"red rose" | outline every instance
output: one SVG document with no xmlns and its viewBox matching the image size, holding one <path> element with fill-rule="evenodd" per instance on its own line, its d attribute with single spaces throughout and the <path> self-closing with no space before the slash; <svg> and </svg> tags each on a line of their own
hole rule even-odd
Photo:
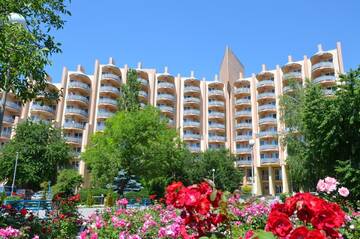
<svg viewBox="0 0 360 239">
<path fill-rule="evenodd" d="M 311 230 L 313 231 L 309 231 L 309 233 L 308 233 L 306 238 L 304 239 L 326 239 L 326 236 L 319 230 Z"/>
<path fill-rule="evenodd" d="M 158 195 L 154 194 L 153 195 L 149 195 L 149 199 L 152 200 L 156 199 L 156 196 Z"/>
<path fill-rule="evenodd" d="M 294 229 L 290 235 L 289 239 L 305 239 L 309 231 L 306 227 L 302 226 L 303 227 L 296 228 L 295 231 Z"/>
<path fill-rule="evenodd" d="M 192 188 L 188 190 L 185 196 L 185 205 L 189 207 L 193 207 L 196 206 L 199 200 L 201 195 L 199 191 L 193 188 Z"/>
<path fill-rule="evenodd" d="M 288 216 L 284 213 L 278 212 L 279 211 L 274 211 L 270 213 L 266 226 L 266 230 L 269 231 L 278 236 L 283 237 L 289 234 L 292 229 L 292 225 L 290 221 Z"/>
<path fill-rule="evenodd" d="M 314 227 L 321 230 L 323 229 L 330 228 L 338 227 L 337 221 L 336 218 L 336 214 L 332 211 L 327 208 L 324 208 L 317 212 L 317 214 L 312 218 L 311 222 Z"/>
<path fill-rule="evenodd" d="M 204 195 L 208 196 L 212 193 L 212 189 L 208 183 L 204 182 L 203 182 L 199 184 L 199 190 L 203 196 Z"/>
<path fill-rule="evenodd" d="M 21 215 L 24 216 L 27 214 L 27 210 L 24 208 L 20 210 Z"/>
<path fill-rule="evenodd" d="M 207 198 L 203 198 L 199 200 L 197 205 L 196 210 L 197 212 L 203 215 L 205 215 L 209 212 L 210 208 L 210 202 Z"/>
</svg>

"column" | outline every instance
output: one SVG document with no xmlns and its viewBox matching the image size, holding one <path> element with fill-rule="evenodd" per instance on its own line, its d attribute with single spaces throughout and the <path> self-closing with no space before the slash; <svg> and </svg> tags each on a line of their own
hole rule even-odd
<svg viewBox="0 0 360 239">
<path fill-rule="evenodd" d="M 268 169 L 268 174 L 269 180 L 268 178 L 269 184 L 269 191 L 270 195 L 275 195 L 274 179 L 273 170 L 271 166 L 269 166 Z"/>
<path fill-rule="evenodd" d="M 262 195 L 262 184 L 259 171 L 260 171 L 260 168 L 256 167 L 255 166 L 255 171 L 254 169 L 255 175 L 253 175 L 253 176 L 255 180 L 255 191 L 254 191 L 256 195 Z"/>
<path fill-rule="evenodd" d="M 282 189 L 283 193 L 288 193 L 289 191 L 289 187 L 287 173 L 287 169 L 285 165 L 283 165 L 281 166 L 282 182 Z"/>
</svg>

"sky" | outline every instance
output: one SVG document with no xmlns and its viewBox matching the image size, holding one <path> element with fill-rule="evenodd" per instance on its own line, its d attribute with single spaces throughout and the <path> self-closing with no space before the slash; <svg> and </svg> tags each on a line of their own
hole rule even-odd
<svg viewBox="0 0 360 239">
<path fill-rule="evenodd" d="M 220 65 L 226 46 L 230 47 L 245 67 L 245 76 L 261 71 L 261 64 L 266 64 L 268 69 L 273 69 L 277 64 L 282 65 L 286 63 L 288 55 L 292 55 L 295 60 L 302 60 L 304 55 L 312 56 L 317 50 L 317 44 L 322 43 L 324 50 L 335 49 L 337 40 L 342 43 L 345 71 L 360 65 L 360 0 L 301 0 L 295 1 L 281 0 L 142 0 L 73 0 L 69 6 L 72 16 L 66 18 L 65 28 L 54 33 L 56 40 L 62 43 L 62 53 L 52 56 L 53 65 L 47 69 L 54 82 L 60 82 L 62 69 L 65 65 L 70 70 L 75 70 L 78 64 L 83 65 L 87 74 L 93 74 L 96 58 L 103 64 L 108 63 L 109 57 L 113 57 L 117 66 L 123 67 L 126 63 L 131 67 L 136 67 L 138 62 L 142 62 L 143 68 L 156 68 L 158 72 L 163 72 L 165 65 L 169 67 L 169 72 L 174 75 L 188 76 L 193 69 L 197 78 L 205 77 L 211 81 L 219 71 Z"/>
</svg>

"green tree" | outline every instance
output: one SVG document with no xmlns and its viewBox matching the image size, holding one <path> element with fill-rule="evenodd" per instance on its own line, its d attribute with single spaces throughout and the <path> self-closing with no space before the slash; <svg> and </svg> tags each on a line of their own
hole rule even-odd
<svg viewBox="0 0 360 239">
<path fill-rule="evenodd" d="M 239 188 L 240 183 L 242 179 L 242 175 L 240 171 L 234 165 L 234 158 L 227 149 L 221 149 L 219 150 L 208 150 L 197 155 L 193 156 L 193 162 L 189 163 L 187 168 L 189 177 L 192 184 L 202 182 L 205 178 L 212 180 L 213 173 L 213 169 L 215 169 L 214 174 L 214 179 L 216 187 L 231 192 Z"/>
<path fill-rule="evenodd" d="M 112 182 L 114 178 L 120 169 L 124 169 L 132 175 L 136 175 L 148 181 L 158 178 L 164 178 L 174 180 L 184 178 L 184 168 L 185 162 L 184 158 L 188 156 L 188 150 L 184 148 L 174 129 L 168 127 L 166 120 L 162 118 L 159 110 L 151 106 L 147 106 L 143 110 L 126 112 L 126 111 L 117 112 L 113 117 L 108 119 L 105 130 L 97 133 L 92 137 L 88 146 L 82 157 L 90 168 L 93 182 L 96 186 L 103 187 Z"/>
<path fill-rule="evenodd" d="M 0 130 L 2 127 L 2 121 L 6 103 L 6 97 L 9 92 L 13 93 L 22 101 L 27 101 L 33 99 L 41 92 L 52 98 L 58 98 L 57 92 L 44 92 L 46 87 L 46 76 L 45 67 L 51 64 L 50 57 L 55 53 L 60 53 L 60 44 L 56 42 L 53 35 L 54 31 L 63 28 L 64 24 L 63 16 L 70 15 L 70 13 L 66 8 L 66 0 L 1 0 L 0 5 L 0 87 L 2 95 L 0 105 Z M 25 20 L 26 26 L 16 23 L 11 22 L 12 13 L 20 14 Z"/>
<path fill-rule="evenodd" d="M 71 169 L 63 169 L 58 173 L 57 182 L 53 187 L 53 191 L 54 195 L 58 193 L 62 193 L 66 196 L 70 196 L 75 194 L 76 190 L 80 187 L 83 182 L 83 178 L 82 177 L 78 172 L 77 170 Z"/>
<path fill-rule="evenodd" d="M 140 109 L 139 93 L 141 85 L 139 81 L 138 80 L 138 75 L 136 71 L 137 70 L 130 69 L 127 73 L 127 82 L 121 86 L 121 97 L 118 98 L 118 107 L 120 111 L 136 111 Z"/>
<path fill-rule="evenodd" d="M 16 134 L 14 138 L 9 141 L 4 147 L 0 154 L 0 178 L 7 178 L 11 179 L 14 171 L 15 160 L 18 152 L 18 164 L 16 178 L 16 186 L 37 190 L 40 188 L 40 184 L 45 181 L 50 181 L 54 183 L 56 180 L 57 168 L 68 163 L 70 156 L 70 152 L 69 147 L 66 143 L 61 134 L 61 130 L 45 123 L 34 123 L 30 121 L 25 121 L 25 122 L 18 124 L 15 130 Z"/>
</svg>

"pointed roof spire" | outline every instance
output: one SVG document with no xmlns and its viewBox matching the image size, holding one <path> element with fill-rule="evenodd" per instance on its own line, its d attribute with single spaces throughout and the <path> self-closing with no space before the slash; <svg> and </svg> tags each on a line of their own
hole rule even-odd
<svg viewBox="0 0 360 239">
<path fill-rule="evenodd" d="M 227 45 L 225 49 L 224 57 L 223 57 L 220 69 L 220 76 L 219 80 L 224 83 L 229 82 L 231 83 L 236 81 L 237 79 L 238 81 L 239 74 L 240 72 L 244 72 L 244 68 L 242 64 L 236 56 L 228 45 Z"/>
</svg>

